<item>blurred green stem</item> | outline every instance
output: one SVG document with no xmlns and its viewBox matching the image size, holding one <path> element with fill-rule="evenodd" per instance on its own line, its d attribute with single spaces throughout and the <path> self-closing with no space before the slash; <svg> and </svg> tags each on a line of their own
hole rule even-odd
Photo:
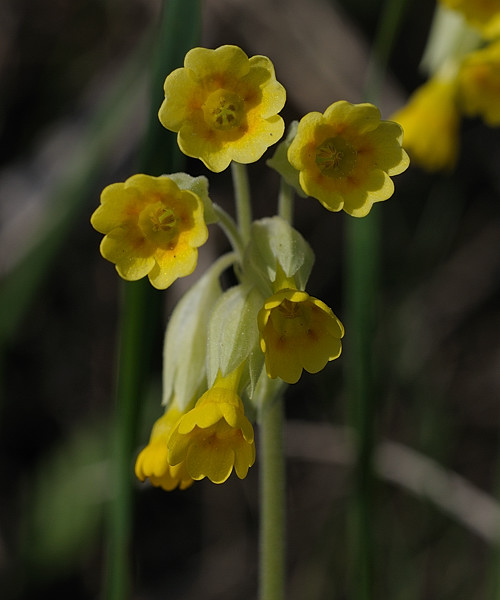
<svg viewBox="0 0 500 600">
<path fill-rule="evenodd" d="M 138 414 L 138 403 L 143 387 L 145 366 L 144 361 L 138 357 L 137 349 L 144 349 L 151 340 L 145 339 L 146 329 L 144 319 L 151 311 L 149 282 L 122 283 L 122 297 L 120 335 L 119 373 L 117 387 L 117 400 L 115 412 L 115 424 L 113 444 L 113 468 L 111 474 L 112 489 L 114 493 L 109 520 L 107 598 L 114 600 L 121 600 L 130 597 L 130 573 L 129 546 L 132 528 L 132 468 L 131 459 L 135 449 Z"/>
<path fill-rule="evenodd" d="M 250 193 L 250 189 L 246 165 L 233 161 L 231 164 L 236 207 L 237 220 L 243 243 L 246 244 L 249 240 L 252 221 L 252 215 Z"/>
<path fill-rule="evenodd" d="M 280 187 L 278 203 L 278 214 L 290 224 L 293 224 L 294 194 L 294 188 L 286 182 L 282 176 L 280 182 Z"/>
<path fill-rule="evenodd" d="M 260 585 L 259 600 L 283 600 L 285 596 L 285 550 L 286 546 L 285 533 L 285 462 L 283 442 L 284 409 L 283 402 L 283 393 L 281 387 L 276 391 L 269 393 L 274 387 L 274 382 L 265 382 L 268 392 L 264 396 L 265 400 L 262 405 L 259 414 L 260 436 L 260 496 L 261 500 L 260 511 Z"/>
<path fill-rule="evenodd" d="M 139 408 L 148 374 L 153 337 L 161 322 L 160 297 L 147 281 L 124 283 L 120 337 L 114 445 L 112 464 L 113 492 L 109 516 L 106 600 L 125 600 L 131 596 L 130 576 L 131 572 L 130 547 L 133 517 L 132 511 L 133 497 L 132 477 Z M 138 171 L 156 175 L 181 170 L 182 162 L 175 138 L 163 129 L 158 121 L 157 112 L 163 97 L 162 87 L 164 79 L 169 72 L 182 64 L 185 53 L 198 42 L 201 28 L 201 0 L 171 0 L 164 3 L 153 62 L 151 106 L 147 133 L 144 140 L 138 167 Z"/>
<path fill-rule="evenodd" d="M 348 420 L 354 431 L 357 460 L 354 472 L 353 493 L 349 518 L 350 532 L 351 598 L 359 600 L 368 600 L 374 597 L 374 567 L 376 551 L 373 529 L 374 477 L 372 460 L 374 437 L 373 428 L 377 398 L 377 383 L 374 372 L 373 350 L 379 297 L 380 239 L 381 225 L 379 207 L 375 206 L 369 215 L 361 219 L 349 218 L 347 222 L 345 243 L 346 269 L 345 295 L 346 317 L 346 350 L 345 354 L 348 415 Z M 365 100 L 372 102 L 378 101 L 388 60 L 394 44 L 407 0 L 387 0 L 384 4 L 373 48 L 365 85 Z"/>
</svg>

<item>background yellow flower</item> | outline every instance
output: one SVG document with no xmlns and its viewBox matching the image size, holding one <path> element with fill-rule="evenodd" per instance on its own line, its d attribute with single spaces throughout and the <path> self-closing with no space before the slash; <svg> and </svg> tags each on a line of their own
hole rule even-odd
<svg viewBox="0 0 500 600">
<path fill-rule="evenodd" d="M 148 445 L 141 451 L 137 458 L 135 468 L 135 474 L 140 481 L 144 481 L 147 477 L 155 487 L 162 487 L 165 491 L 170 491 L 176 488 L 185 489 L 194 483 L 192 479 L 188 474 L 183 463 L 171 466 L 168 460 L 168 449 L 167 445 L 168 439 L 173 428 L 181 416 L 181 412 L 174 407 L 171 407 L 154 423 Z"/>
<path fill-rule="evenodd" d="M 447 80 L 435 78 L 430 80 L 416 90 L 404 107 L 392 116 L 392 119 L 400 124 L 404 131 L 403 145 L 410 155 L 412 161 L 429 171 L 434 171 L 453 168 L 456 162 L 459 148 L 459 138 L 460 116 L 457 105 L 457 85 L 454 79 Z"/>
<path fill-rule="evenodd" d="M 286 92 L 282 85 L 276 81 L 273 65 L 269 59 L 263 56 L 248 57 L 238 46 L 225 45 L 214 50 L 203 48 L 194 48 L 187 53 L 183 68 L 176 69 L 166 78 L 164 86 L 165 98 L 159 110 L 159 118 L 164 127 L 178 133 L 178 145 L 186 155 L 201 159 L 210 170 L 219 172 L 227 168 L 232 160 L 242 163 L 250 163 L 258 160 L 269 146 L 275 143 L 283 136 L 284 122 L 278 114 L 285 104 Z"/>
<path fill-rule="evenodd" d="M 458 77 L 459 85 L 459 96 L 463 112 L 469 116 L 481 116 L 489 126 L 500 126 L 500 42 L 495 42 L 482 49 L 471 53 L 464 60 L 461 66 Z"/>
<path fill-rule="evenodd" d="M 102 256 L 114 264 L 120 276 L 131 281 L 147 276 L 154 287 L 164 289 L 171 285 L 175 279 L 191 274 L 196 267 L 198 253 L 197 248 L 207 241 L 208 233 L 203 217 L 203 204 L 199 197 L 191 191 L 181 189 L 167 177 L 154 177 L 138 173 L 122 183 L 111 184 L 102 191 L 101 204 L 91 216 L 91 223 L 96 230 L 105 234 L 100 247 Z"/>
<path fill-rule="evenodd" d="M 354 105 L 345 101 L 338 101 L 331 105 L 324 113 L 314 112 L 306 114 L 299 123 L 297 134 L 288 151 L 288 158 L 293 167 L 299 171 L 300 185 L 307 194 L 317 199 L 330 211 L 344 211 L 359 218 L 368 214 L 374 202 L 385 200 L 393 194 L 394 186 L 390 176 L 398 174 L 405 170 L 409 163 L 408 156 L 401 146 L 402 134 L 401 126 L 393 122 L 380 120 L 380 111 L 369 103 Z"/>
<path fill-rule="evenodd" d="M 490 38 L 500 35 L 500 0 L 441 0 L 441 3 L 454 10 L 461 12 L 469 23 L 480 30 L 484 36 Z"/>
</svg>

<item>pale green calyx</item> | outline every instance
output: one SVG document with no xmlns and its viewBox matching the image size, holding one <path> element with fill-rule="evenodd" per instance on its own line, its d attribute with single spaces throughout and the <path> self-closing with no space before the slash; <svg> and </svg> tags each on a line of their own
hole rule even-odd
<svg viewBox="0 0 500 600">
<path fill-rule="evenodd" d="M 442 4 L 437 3 L 431 28 L 421 62 L 420 68 L 430 77 L 443 70 L 455 69 L 466 54 L 475 49 L 481 44 L 481 38 L 477 31 L 468 25 L 461 13 L 450 9 Z"/>
<path fill-rule="evenodd" d="M 206 360 L 208 329 L 207 319 L 221 295 L 222 291 L 219 281 L 220 274 L 235 261 L 235 254 L 226 254 L 219 258 L 203 276 L 190 288 L 177 304 L 167 326 L 164 345 L 163 392 L 162 404 L 167 406 L 175 399 L 181 412 L 206 389 Z"/>
<path fill-rule="evenodd" d="M 219 299 L 211 314 L 208 329 L 207 360 L 207 377 L 209 386 L 213 383 L 219 371 L 223 376 L 234 370 L 246 360 L 248 368 L 256 372 L 262 369 L 262 359 L 259 347 L 259 342 L 257 326 L 257 315 L 265 299 L 255 287 L 242 284 L 228 289 Z M 255 383 L 259 373 L 244 373 L 243 380 L 251 385 Z M 256 355 L 260 360 L 254 359 Z"/>
<path fill-rule="evenodd" d="M 256 220 L 252 225 L 251 237 L 244 260 L 244 272 L 249 273 L 264 295 L 269 296 L 272 292 L 272 284 L 276 279 L 278 264 L 288 278 L 294 278 L 297 288 L 304 290 L 314 262 L 314 253 L 304 237 L 286 221 L 278 216 Z"/>
</svg>

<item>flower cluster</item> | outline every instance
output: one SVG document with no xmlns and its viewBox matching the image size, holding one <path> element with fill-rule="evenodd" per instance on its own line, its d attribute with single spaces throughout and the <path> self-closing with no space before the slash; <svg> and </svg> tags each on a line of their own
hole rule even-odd
<svg viewBox="0 0 500 600">
<path fill-rule="evenodd" d="M 500 2 L 496 0 L 441 0 L 443 6 L 438 13 L 437 24 L 429 41 L 430 54 L 435 53 L 436 59 L 429 60 L 432 73 L 430 79 L 414 92 L 405 106 L 391 117 L 401 124 L 405 132 L 404 146 L 416 163 L 428 171 L 451 170 L 455 166 L 459 151 L 459 131 L 462 116 L 482 118 L 487 125 L 493 127 L 500 126 L 500 42 L 493 39 L 500 34 Z M 450 8 L 459 13 L 446 12 Z"/>
<path fill-rule="evenodd" d="M 237 223 L 221 208 L 210 201 L 207 178 L 177 173 L 156 177 L 140 174 L 105 188 L 90 223 L 103 235 L 101 254 L 114 265 L 122 278 L 131 281 L 147 276 L 154 287 L 165 290 L 178 278 L 191 274 L 197 265 L 198 249 L 208 240 L 207 224 L 218 223 L 228 235 L 234 251 L 218 258 L 179 300 L 171 316 L 165 333 L 163 397 L 164 413 L 153 425 L 149 444 L 137 455 L 136 476 L 166 490 L 183 489 L 204 478 L 222 484 L 234 472 L 243 479 L 256 458 L 252 420 L 269 400 L 270 380 L 291 384 L 298 382 L 304 371 L 315 374 L 341 355 L 344 327 L 328 305 L 305 291 L 315 257 L 308 243 L 289 221 L 289 213 Z M 249 57 L 237 46 L 225 46 L 215 49 L 195 48 L 186 54 L 184 65 L 165 78 L 165 97 L 158 114 L 165 128 L 177 133 L 178 146 L 188 156 L 198 158 L 212 171 L 220 172 L 232 164 L 235 173 L 257 160 L 284 135 L 284 123 L 279 113 L 285 102 L 285 89 L 276 79 L 272 62 L 264 56 Z M 281 174 L 290 203 L 293 190 L 304 197 L 316 198 L 328 211 L 343 211 L 356 218 L 367 216 L 374 204 L 388 199 L 395 192 L 392 177 L 406 170 L 409 160 L 402 146 L 402 128 L 397 123 L 383 120 L 374 105 L 336 101 L 323 112 L 312 112 L 293 124 L 267 164 Z M 224 290 L 221 284 L 221 274 L 232 266 L 238 283 Z M 247 203 L 239 215 L 251 215 L 248 193 L 239 194 L 238 201 Z"/>
</svg>

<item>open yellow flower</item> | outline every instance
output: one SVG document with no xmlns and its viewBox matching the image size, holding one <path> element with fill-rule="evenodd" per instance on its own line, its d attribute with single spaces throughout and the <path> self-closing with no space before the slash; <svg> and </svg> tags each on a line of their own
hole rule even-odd
<svg viewBox="0 0 500 600">
<path fill-rule="evenodd" d="M 500 126 L 500 42 L 495 42 L 466 56 L 459 71 L 459 92 L 461 104 L 464 113 L 469 116 L 481 116 L 489 126 Z"/>
<path fill-rule="evenodd" d="M 193 480 L 188 474 L 182 462 L 174 466 L 170 465 L 167 443 L 173 428 L 178 421 L 182 414 L 174 405 L 166 411 L 153 425 L 149 443 L 140 453 L 137 458 L 135 468 L 135 474 L 140 481 L 144 481 L 147 477 L 155 487 L 162 487 L 165 491 L 170 491 L 176 488 L 185 489 L 193 484 Z"/>
<path fill-rule="evenodd" d="M 441 0 L 441 3 L 453 10 L 456 10 L 462 13 L 469 24 L 479 29 L 485 37 L 490 38 L 500 35 L 500 0 Z"/>
<path fill-rule="evenodd" d="M 288 159 L 293 167 L 299 171 L 300 185 L 307 194 L 317 199 L 330 211 L 344 210 L 352 216 L 362 217 L 368 214 L 374 202 L 386 200 L 394 193 L 394 186 L 390 176 L 403 172 L 409 164 L 408 156 L 401 146 L 402 129 L 397 123 L 381 120 L 379 109 L 368 103 L 354 105 L 343 100 L 333 103 L 323 114 L 316 112 L 309 113 L 300 120 L 297 133 L 288 150 Z"/>
<path fill-rule="evenodd" d="M 105 235 L 100 246 L 102 256 L 114 264 L 120 276 L 129 281 L 137 280 L 147 275 L 153 286 L 164 290 L 178 278 L 191 274 L 196 267 L 198 253 L 197 248 L 207 241 L 208 233 L 203 216 L 203 205 L 201 199 L 191 191 L 180 189 L 168 176 L 154 177 L 138 173 L 122 183 L 115 183 L 106 187 L 101 194 L 101 204 L 92 215 L 91 223 L 95 229 Z"/>
<path fill-rule="evenodd" d="M 236 392 L 241 374 L 241 367 L 225 377 L 218 375 L 212 387 L 200 397 L 194 408 L 184 415 L 177 424 L 171 435 L 168 443 L 169 451 L 169 460 L 171 464 L 184 464 L 190 476 L 196 481 L 207 477 L 214 483 L 222 483 L 227 480 L 234 468 L 238 477 L 242 479 L 246 476 L 249 468 L 255 461 L 255 448 L 253 427 L 245 415 L 242 401 Z"/>
<path fill-rule="evenodd" d="M 434 171 L 452 169 L 456 163 L 459 145 L 460 114 L 457 105 L 457 84 L 455 78 L 445 79 L 435 77 L 417 89 L 404 107 L 391 117 L 403 127 L 404 133 L 403 145 L 414 162 L 430 172 Z"/>
<path fill-rule="evenodd" d="M 342 349 L 341 340 L 344 334 L 343 325 L 326 304 L 304 292 L 291 287 L 286 287 L 278 291 L 266 300 L 258 315 L 258 324 L 261 350 L 264 354 L 267 373 L 270 378 L 279 377 L 288 383 L 297 383 L 304 369 L 310 373 L 316 373 L 323 369 L 327 363 L 339 357 Z"/>
<path fill-rule="evenodd" d="M 286 92 L 282 85 L 276 81 L 273 64 L 267 57 L 261 56 L 248 57 L 238 46 L 226 45 L 216 49 L 194 48 L 187 53 L 183 68 L 176 69 L 166 78 L 164 86 L 165 98 L 159 110 L 159 118 L 164 127 L 178 133 L 178 144 L 184 154 L 201 159 L 208 168 L 216 173 L 226 169 L 232 160 L 242 163 L 256 162 L 271 144 L 275 143 L 282 137 L 284 130 L 284 121 L 278 114 L 285 104 Z"/>
</svg>

